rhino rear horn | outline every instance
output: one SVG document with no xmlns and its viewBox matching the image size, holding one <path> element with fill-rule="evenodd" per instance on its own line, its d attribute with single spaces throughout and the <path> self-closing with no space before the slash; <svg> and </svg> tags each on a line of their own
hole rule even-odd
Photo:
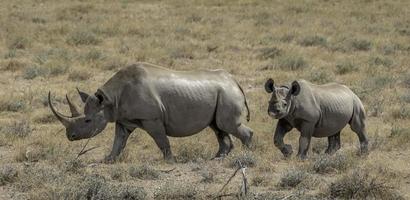
<svg viewBox="0 0 410 200">
<path fill-rule="evenodd" d="M 80 96 L 82 101 L 85 103 L 89 96 L 87 93 L 81 91 L 77 88 L 76 88 Z"/>
<path fill-rule="evenodd" d="M 72 116 L 73 117 L 77 117 L 81 115 L 81 112 L 80 114 L 79 110 L 76 105 L 72 103 L 68 96 L 69 95 L 66 95 L 66 99 L 70 109 Z"/>
<path fill-rule="evenodd" d="M 49 106 L 51 110 L 53 113 L 62 124 L 66 127 L 67 127 L 72 123 L 72 119 L 71 118 L 64 115 L 56 111 L 51 102 L 51 93 L 49 90 L 48 96 L 48 100 Z"/>
</svg>

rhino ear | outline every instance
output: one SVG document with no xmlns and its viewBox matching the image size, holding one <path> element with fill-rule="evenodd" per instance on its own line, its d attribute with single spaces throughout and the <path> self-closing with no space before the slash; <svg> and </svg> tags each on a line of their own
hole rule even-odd
<svg viewBox="0 0 410 200">
<path fill-rule="evenodd" d="M 77 87 L 77 90 L 80 96 L 82 101 L 85 103 L 89 96 L 87 93 L 80 91 Z"/>
<path fill-rule="evenodd" d="M 299 94 L 300 92 L 300 86 L 298 82 L 297 81 L 293 81 L 291 86 L 290 93 L 290 94 L 295 96 Z"/>
<path fill-rule="evenodd" d="M 266 81 L 265 86 L 265 91 L 268 93 L 272 93 L 274 90 L 274 80 L 271 78 L 270 78 Z"/>
</svg>

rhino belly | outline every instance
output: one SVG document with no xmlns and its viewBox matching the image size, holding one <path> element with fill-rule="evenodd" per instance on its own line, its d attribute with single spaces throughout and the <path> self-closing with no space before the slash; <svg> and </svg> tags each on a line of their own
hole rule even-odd
<svg viewBox="0 0 410 200">
<path fill-rule="evenodd" d="M 203 101 L 186 102 L 182 104 L 177 103 L 167 107 L 168 119 L 168 123 L 166 124 L 167 134 L 168 136 L 179 137 L 183 137 L 193 135 L 199 132 L 207 127 L 212 123 L 214 116 L 215 111 L 216 99 L 215 102 Z"/>
<path fill-rule="evenodd" d="M 348 123 L 350 121 L 351 115 L 347 114 L 340 113 L 338 114 L 334 114 L 330 116 L 324 117 L 321 123 L 320 121 L 315 129 L 313 136 L 316 137 L 328 137 L 333 135 L 337 133 L 343 129 Z"/>
</svg>

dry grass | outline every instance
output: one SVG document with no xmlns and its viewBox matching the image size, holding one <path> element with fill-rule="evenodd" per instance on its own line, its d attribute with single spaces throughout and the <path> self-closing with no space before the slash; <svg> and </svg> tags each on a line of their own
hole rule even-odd
<svg viewBox="0 0 410 200">
<path fill-rule="evenodd" d="M 180 0 L 160 1 L 46 1 L 3 1 L 0 9 L 0 152 L 0 198 L 31 199 L 64 199 L 101 198 L 105 199 L 204 198 L 214 195 L 226 181 L 239 161 L 246 166 L 252 196 L 261 199 L 397 198 L 410 199 L 409 169 L 410 75 L 409 1 L 299 1 L 260 1 L 252 0 L 230 1 L 184 1 Z M 119 162 L 111 164 L 98 163 L 110 151 L 114 128 L 112 124 L 102 133 L 90 141 L 89 146 L 101 146 L 77 159 L 75 158 L 85 141 L 69 142 L 47 107 L 47 92 L 52 91 L 55 106 L 63 113 L 69 113 L 64 96 L 67 92 L 76 104 L 81 105 L 75 87 L 92 93 L 124 65 L 139 61 L 149 62 L 177 70 L 208 69 L 222 68 L 232 73 L 244 88 L 252 114 L 249 126 L 255 130 L 252 150 L 243 149 L 238 139 L 233 139 L 235 147 L 227 158 L 220 160 L 211 160 L 218 148 L 214 133 L 209 128 L 197 135 L 185 138 L 171 138 L 171 145 L 177 161 L 171 165 L 162 161 L 162 155 L 151 138 L 141 130 L 134 131 Z M 368 113 L 367 125 L 371 146 L 369 156 L 355 156 L 358 149 L 358 138 L 348 127 L 342 131 L 342 149 L 334 156 L 321 155 L 327 144 L 327 138 L 313 139 L 308 161 L 298 161 L 295 156 L 286 160 L 273 145 L 272 134 L 275 121 L 266 115 L 268 97 L 262 86 L 269 76 L 281 85 L 296 79 L 306 79 L 316 83 L 334 81 L 342 83 L 353 89 L 362 100 Z M 236 176 L 225 192 L 238 194 L 241 179 Z M 298 133 L 294 130 L 284 139 L 297 149 Z M 358 175 L 353 172 L 359 168 L 364 169 Z M 172 172 L 161 172 L 173 168 Z"/>
</svg>

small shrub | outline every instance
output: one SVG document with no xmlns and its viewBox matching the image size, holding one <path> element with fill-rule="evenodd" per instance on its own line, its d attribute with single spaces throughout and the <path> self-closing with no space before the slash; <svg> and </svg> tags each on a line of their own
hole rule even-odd
<svg viewBox="0 0 410 200">
<path fill-rule="evenodd" d="M 179 184 L 175 184 L 172 182 L 166 182 L 166 183 L 158 188 L 154 193 L 154 199 L 168 199 L 172 200 L 183 199 L 195 199 L 196 196 L 198 192 L 197 193 L 196 186 L 193 184 L 182 184 L 184 185 Z"/>
<path fill-rule="evenodd" d="M 158 179 L 160 174 L 159 173 L 159 172 L 148 165 L 144 165 L 136 167 L 133 166 L 129 168 L 129 175 L 132 177 L 141 179 L 146 180 L 151 180 Z"/>
<path fill-rule="evenodd" d="M 286 56 L 282 56 L 278 58 L 277 64 L 280 69 L 285 70 L 300 70 L 305 68 L 308 67 L 308 64 L 303 57 L 299 56 L 292 56 L 288 55 Z"/>
<path fill-rule="evenodd" d="M 342 62 L 344 63 L 340 63 L 336 65 L 336 72 L 337 74 L 342 75 L 353 72 L 358 71 L 358 67 L 357 67 L 351 62 Z"/>
<path fill-rule="evenodd" d="M 101 60 L 105 58 L 105 56 L 100 50 L 96 49 L 91 49 L 90 51 L 85 54 L 84 59 L 87 61 L 94 61 Z"/>
<path fill-rule="evenodd" d="M 395 126 L 393 126 L 391 130 L 390 138 L 394 139 L 402 144 L 405 144 L 410 142 L 410 128 L 406 128 Z"/>
<path fill-rule="evenodd" d="M 204 160 L 211 159 L 211 155 L 206 151 L 204 151 L 204 147 L 200 145 L 193 146 L 185 144 L 179 147 L 176 158 L 177 162 L 183 163 L 192 162 L 199 162 Z"/>
<path fill-rule="evenodd" d="M 395 108 L 392 112 L 392 117 L 395 119 L 410 119 L 410 106 L 405 105 L 401 105 L 399 108 Z"/>
<path fill-rule="evenodd" d="M 101 43 L 102 41 L 102 40 L 98 38 L 95 34 L 89 31 L 76 31 L 70 35 L 66 41 L 68 44 L 77 46 L 80 45 L 97 45 Z"/>
<path fill-rule="evenodd" d="M 242 165 L 244 167 L 252 167 L 256 166 L 257 162 L 255 157 L 252 152 L 244 151 L 246 152 L 242 152 L 239 154 L 235 155 L 231 158 L 229 163 L 229 167 L 236 168 L 242 167 L 240 166 Z"/>
<path fill-rule="evenodd" d="M 302 39 L 298 42 L 299 45 L 304 46 L 323 46 L 323 47 L 327 46 L 327 40 L 326 38 L 322 36 L 315 35 L 313 36 L 307 36 Z"/>
<path fill-rule="evenodd" d="M 352 50 L 361 51 L 367 51 L 371 49 L 372 45 L 373 44 L 369 41 L 365 39 L 354 39 L 350 41 L 350 46 L 354 49 Z"/>
<path fill-rule="evenodd" d="M 171 49 L 170 54 L 170 58 L 175 59 L 194 59 L 194 54 L 192 53 L 192 49 L 188 49 L 188 47 L 178 47 L 180 48 L 175 48 Z"/>
<path fill-rule="evenodd" d="M 351 162 L 347 157 L 346 155 L 342 154 L 336 154 L 332 156 L 326 154 L 322 154 L 314 161 L 313 166 L 314 171 L 321 174 L 337 171 L 343 171 L 347 169 L 351 164 Z"/>
<path fill-rule="evenodd" d="M 388 58 L 382 57 L 376 56 L 378 57 L 373 57 L 369 60 L 369 64 L 375 66 L 380 66 L 380 65 L 385 67 L 389 67 L 393 65 L 393 60 L 392 60 Z"/>
<path fill-rule="evenodd" d="M 30 45 L 30 40 L 27 38 L 22 36 L 18 36 L 14 38 L 10 41 L 10 42 L 8 46 L 10 50 L 11 49 L 27 49 Z"/>
<path fill-rule="evenodd" d="M 400 96 L 400 101 L 404 102 L 405 103 L 410 103 L 410 91 L 409 89 L 406 93 Z"/>
<path fill-rule="evenodd" d="M 17 71 L 23 69 L 26 67 L 26 63 L 22 62 L 18 60 L 12 59 L 14 60 L 10 60 L 4 68 L 4 70 L 5 70 L 14 71 L 12 72 Z"/>
<path fill-rule="evenodd" d="M 105 63 L 102 67 L 102 69 L 107 70 L 116 70 L 121 68 L 125 66 L 126 64 L 126 62 L 120 59 L 113 59 Z"/>
<path fill-rule="evenodd" d="M 384 181 L 380 180 L 375 177 L 370 176 L 368 172 L 360 170 L 344 176 L 332 183 L 329 188 L 330 197 L 340 199 L 338 198 L 347 199 L 404 199 L 398 192 L 391 189 Z"/>
<path fill-rule="evenodd" d="M 214 180 L 215 173 L 211 172 L 213 171 L 206 170 L 202 170 L 200 173 L 201 177 L 202 177 L 201 182 L 204 183 L 212 183 Z"/>
<path fill-rule="evenodd" d="M 87 80 L 91 77 L 91 73 L 87 71 L 79 70 L 75 70 L 71 72 L 70 73 L 68 77 L 68 80 L 73 81 L 83 81 Z"/>
<path fill-rule="evenodd" d="M 39 17 L 33 17 L 32 20 L 33 23 L 41 24 L 45 24 L 46 22 L 47 21 L 43 18 Z"/>
<path fill-rule="evenodd" d="M 0 111 L 6 111 L 15 112 L 24 111 L 27 107 L 26 103 L 24 100 L 20 99 L 16 99 L 10 98 L 12 99 L 4 99 L 0 100 Z"/>
<path fill-rule="evenodd" d="M 308 174 L 304 171 L 301 169 L 292 168 L 283 173 L 282 174 L 282 175 L 279 182 L 279 186 L 285 188 L 292 188 L 297 186 L 306 178 Z"/>
<path fill-rule="evenodd" d="M 271 59 L 273 59 L 279 56 L 280 54 L 281 56 L 281 50 L 275 47 L 270 47 L 268 48 L 263 48 L 259 50 L 259 55 L 257 57 L 262 60 Z"/>
<path fill-rule="evenodd" d="M 84 167 L 85 166 L 81 161 L 80 159 L 71 159 L 64 162 L 64 169 L 66 172 L 77 173 L 81 170 L 80 169 Z"/>
<path fill-rule="evenodd" d="M 110 175 L 111 179 L 115 180 L 119 180 L 119 181 L 123 180 L 124 176 L 124 173 L 123 172 L 125 171 L 122 167 L 118 166 L 114 166 L 110 171 Z"/>
<path fill-rule="evenodd" d="M 0 186 L 7 185 L 5 184 L 10 183 L 14 182 L 18 174 L 16 169 L 11 166 L 7 165 L 2 165 L 0 169 Z"/>
<path fill-rule="evenodd" d="M 2 132 L 19 137 L 25 137 L 29 135 L 32 131 L 32 129 L 29 121 L 25 119 L 20 119 L 22 120 L 18 120 L 14 121 L 11 125 L 6 126 L 2 128 Z"/>
<path fill-rule="evenodd" d="M 35 65 L 34 65 L 25 69 L 25 71 L 23 73 L 23 78 L 26 79 L 33 79 L 39 76 L 45 77 L 48 73 L 47 69 L 46 68 Z"/>
<path fill-rule="evenodd" d="M 262 186 L 266 184 L 266 177 L 262 176 L 257 176 L 253 178 L 251 182 L 251 185 L 254 186 L 259 187 L 257 186 Z"/>
<path fill-rule="evenodd" d="M 318 70 L 312 71 L 309 78 L 310 81 L 318 84 L 322 84 L 326 83 L 331 82 L 334 80 L 334 74 L 326 70 L 320 69 Z"/>
<path fill-rule="evenodd" d="M 52 113 L 48 112 L 47 113 L 43 113 L 43 114 L 34 118 L 33 121 L 36 123 L 41 123 L 43 124 L 56 122 L 57 120 L 57 119 Z M 47 104 L 45 105 L 48 105 L 48 101 Z"/>
</svg>

